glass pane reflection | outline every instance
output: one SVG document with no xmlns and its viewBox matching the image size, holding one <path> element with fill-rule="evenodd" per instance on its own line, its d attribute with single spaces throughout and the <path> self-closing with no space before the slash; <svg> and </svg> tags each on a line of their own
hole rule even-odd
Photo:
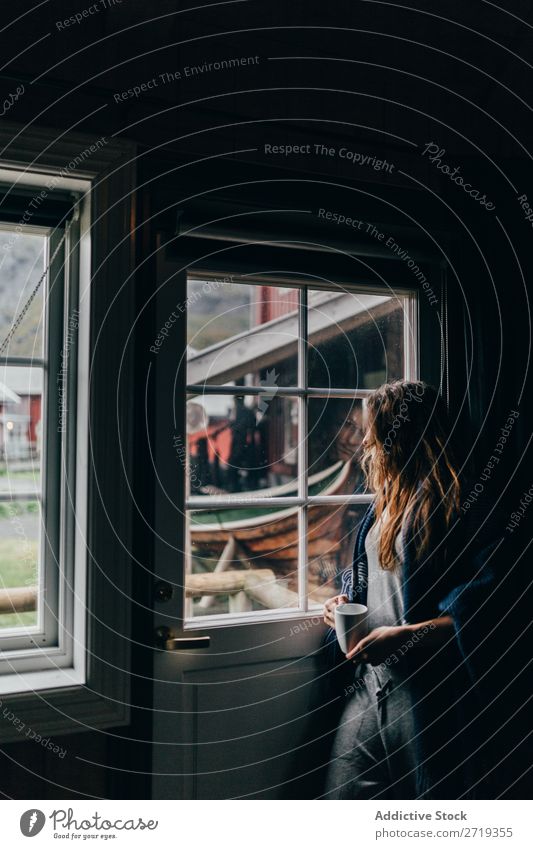
<svg viewBox="0 0 533 849">
<path fill-rule="evenodd" d="M 349 505 L 321 506 L 312 506 L 308 508 L 308 599 L 310 608 L 321 608 L 325 601 L 340 592 L 342 572 L 352 565 L 355 537 L 359 526 L 368 506 L 367 504 L 351 504 Z"/>
<path fill-rule="evenodd" d="M 190 617 L 225 613 L 247 613 L 254 610 L 266 610 L 290 608 L 298 605 L 298 508 L 269 507 L 267 502 L 264 507 L 203 509 L 190 511 L 188 515 L 186 592 Z"/>
<path fill-rule="evenodd" d="M 401 378 L 404 373 L 404 300 L 386 295 L 364 294 L 339 291 L 329 292 L 309 291 L 309 386 L 323 388 L 354 388 L 373 389 L 387 381 Z"/>
<path fill-rule="evenodd" d="M 271 489 L 282 487 L 287 494 L 295 494 L 297 467 L 297 399 L 271 396 L 251 397 L 206 394 L 190 398 L 187 407 L 187 420 L 188 428 L 186 453 L 190 494 L 196 496 L 254 492 L 267 497 L 272 494 Z"/>
</svg>

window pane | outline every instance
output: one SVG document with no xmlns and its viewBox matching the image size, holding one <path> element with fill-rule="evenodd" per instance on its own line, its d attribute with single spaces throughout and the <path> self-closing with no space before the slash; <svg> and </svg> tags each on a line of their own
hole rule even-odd
<svg viewBox="0 0 533 849">
<path fill-rule="evenodd" d="M 308 509 L 308 599 L 310 608 L 321 608 L 324 602 L 341 591 L 341 575 L 344 570 L 352 565 L 354 543 L 357 530 L 367 508 L 368 504 L 351 504 L 347 505 L 324 506 L 312 505 Z"/>
<path fill-rule="evenodd" d="M 281 609 L 298 606 L 298 508 L 269 507 L 267 502 L 263 508 L 251 508 L 200 510 L 190 511 L 188 518 L 186 595 L 188 599 L 188 616 L 194 616 L 233 613 L 244 613 L 256 610 Z"/>
<path fill-rule="evenodd" d="M 40 522 L 39 500 L 41 493 L 42 413 L 43 368 L 28 366 L 0 366 L 0 494 L 10 498 L 0 502 L 0 598 L 4 599 L 0 610 L 23 607 L 23 611 L 18 613 L 0 613 L 0 628 L 26 628 L 37 624 L 36 589 L 38 582 L 38 561 Z M 4 592 L 9 587 L 17 592 Z"/>
<path fill-rule="evenodd" d="M 284 487 L 283 494 L 295 494 L 295 480 L 297 472 L 297 403 L 295 399 L 276 398 L 274 394 L 268 396 L 250 397 L 206 394 L 189 399 L 187 407 L 187 448 L 186 455 L 190 493 L 195 496 L 234 493 L 250 493 L 256 491 L 261 495 L 275 495 L 278 487 Z M 178 453 L 183 460 L 183 448 L 177 446 Z"/>
<path fill-rule="evenodd" d="M 358 399 L 319 399 L 311 398 L 308 403 L 308 417 L 309 435 L 308 442 L 309 482 L 310 494 L 315 494 L 315 490 L 319 484 L 323 494 L 351 494 L 355 492 L 364 492 L 364 477 L 360 466 L 363 437 L 363 401 Z"/>
<path fill-rule="evenodd" d="M 404 374 L 404 302 L 400 299 L 386 295 L 370 295 L 339 291 L 325 292 L 309 291 L 309 385 L 313 387 L 330 388 L 375 388 L 386 381 L 402 378 Z"/>
<path fill-rule="evenodd" d="M 44 236 L 22 234 L 0 228 L 0 344 L 4 339 L 26 302 L 44 269 L 45 244 L 46 240 Z M 42 285 L 4 353 L 10 356 L 19 356 L 39 358 L 43 356 L 43 307 L 44 299 Z"/>
<path fill-rule="evenodd" d="M 188 282 L 187 308 L 188 348 L 187 383 L 199 385 L 205 383 L 219 385 L 230 383 L 260 386 L 287 386 L 297 384 L 298 294 L 294 289 L 262 285 L 250 285 L 227 282 L 229 278 L 221 278 L 207 282 L 191 278 Z"/>
<path fill-rule="evenodd" d="M 16 494 L 40 494 L 41 484 L 42 418 L 43 368 L 24 366 L 0 366 L 0 492 L 16 496 Z"/>
<path fill-rule="evenodd" d="M 37 624 L 37 611 L 28 608 L 35 607 L 36 589 L 38 582 L 39 541 L 40 533 L 40 513 L 38 501 L 5 501 L 0 503 L 0 629 L 23 627 L 26 628 Z M 24 606 L 24 612 L 5 612 L 19 606 Z"/>
</svg>

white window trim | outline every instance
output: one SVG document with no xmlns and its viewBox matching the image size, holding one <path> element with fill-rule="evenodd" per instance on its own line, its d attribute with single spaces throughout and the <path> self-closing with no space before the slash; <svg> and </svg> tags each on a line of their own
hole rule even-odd
<svg viewBox="0 0 533 849">
<path fill-rule="evenodd" d="M 2 651 L 0 658 L 0 695 L 84 684 L 86 677 L 85 651 L 86 637 L 85 619 L 86 593 L 86 550 L 83 543 L 87 522 L 88 381 L 90 309 L 90 182 L 63 178 L 57 184 L 58 189 L 80 193 L 83 197 L 80 205 L 79 242 L 75 249 L 75 256 L 79 264 L 79 291 L 81 295 L 75 305 L 79 315 L 77 334 L 75 438 L 76 454 L 76 490 L 73 505 L 65 492 L 67 472 L 65 465 L 66 434 L 59 440 L 61 455 L 56 460 L 61 489 L 61 510 L 59 528 L 59 580 L 56 585 L 57 598 L 52 600 L 57 617 L 57 646 L 46 646 L 42 648 L 20 648 Z M 0 181 L 35 188 L 43 185 L 42 175 L 26 173 L 22 179 L 19 171 L 0 169 Z M 69 251 L 71 244 L 69 239 L 65 244 L 63 270 L 65 292 L 71 289 Z M 73 552 L 65 549 L 66 524 L 75 527 Z M 37 604 L 41 606 L 47 602 L 42 593 L 42 586 L 46 581 L 46 576 L 41 569 Z M 46 405 L 55 402 L 55 388 L 47 386 Z M 70 313 L 72 305 L 65 302 L 62 318 L 64 327 L 67 309 Z M 70 414 L 70 396 L 67 395 L 66 410 Z M 0 630 L 0 650 L 5 635 Z M 41 468 L 43 484 L 47 470 Z M 36 228 L 29 227 L 28 232 L 36 232 Z M 6 638 L 14 636 L 11 629 Z"/>
<path fill-rule="evenodd" d="M 373 499 L 372 494 L 356 494 L 337 496 L 309 496 L 307 489 L 308 461 L 306 439 L 299 439 L 298 478 L 298 494 L 292 501 L 298 515 L 299 552 L 298 565 L 299 607 L 238 613 L 226 613 L 193 617 L 185 607 L 183 618 L 183 632 L 187 631 L 284 621 L 303 620 L 319 615 L 321 608 L 310 606 L 307 591 L 308 578 L 307 529 L 303 527 L 307 519 L 307 509 L 312 504 L 370 504 Z M 345 389 L 309 388 L 307 368 L 308 309 L 307 296 L 309 290 L 339 291 L 339 286 L 322 282 L 318 285 L 302 281 L 269 278 L 267 282 L 262 278 L 256 279 L 247 275 L 243 285 L 279 285 L 302 290 L 297 309 L 299 329 L 297 359 L 298 387 L 278 387 L 276 398 L 298 398 L 299 434 L 307 433 L 307 402 L 311 398 L 365 399 L 372 391 L 365 389 Z M 404 324 L 403 331 L 405 379 L 416 380 L 419 376 L 419 293 L 410 287 L 395 287 L 393 294 L 404 301 Z M 200 499 L 188 496 L 185 500 L 183 521 L 187 552 L 189 548 L 186 517 L 191 509 L 220 506 L 217 496 Z M 207 394 L 225 393 L 230 397 L 235 394 L 247 395 L 247 387 L 227 387 L 215 384 L 195 385 L 186 383 L 185 393 L 200 389 Z M 343 283 L 342 290 L 356 294 L 391 294 L 386 286 L 369 286 Z M 225 271 L 205 273 L 195 268 L 190 279 L 224 278 Z M 242 506 L 259 505 L 272 506 L 272 498 L 258 496 L 252 502 L 245 496 Z M 224 498 L 224 507 L 239 507 L 239 495 Z"/>
</svg>

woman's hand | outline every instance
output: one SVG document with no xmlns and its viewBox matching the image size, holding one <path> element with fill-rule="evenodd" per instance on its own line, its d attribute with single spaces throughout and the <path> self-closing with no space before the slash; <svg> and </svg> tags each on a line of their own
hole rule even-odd
<svg viewBox="0 0 533 849">
<path fill-rule="evenodd" d="M 334 629 L 335 629 L 335 607 L 341 604 L 349 602 L 347 595 L 342 595 L 338 595 L 330 599 L 325 602 L 323 615 L 325 624 Z"/>
<path fill-rule="evenodd" d="M 408 626 L 382 626 L 374 629 L 365 637 L 346 655 L 347 659 L 357 662 L 365 662 L 373 665 L 377 665 L 383 662 L 389 657 L 407 641 L 409 637 L 410 629 Z"/>
<path fill-rule="evenodd" d="M 407 624 L 399 626 L 382 626 L 374 629 L 364 638 L 346 655 L 347 659 L 378 665 L 384 661 L 405 645 L 410 651 L 427 650 L 432 651 L 448 644 L 455 636 L 454 624 L 452 618 L 448 615 L 415 624 Z"/>
</svg>

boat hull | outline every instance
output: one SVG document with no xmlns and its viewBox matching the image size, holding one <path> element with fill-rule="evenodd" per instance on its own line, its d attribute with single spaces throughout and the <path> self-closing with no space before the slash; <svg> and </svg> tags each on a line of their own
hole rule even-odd
<svg viewBox="0 0 533 849">
<path fill-rule="evenodd" d="M 249 568 L 254 569 L 271 568 L 279 578 L 285 579 L 289 588 L 298 592 L 299 528 L 299 510 L 295 507 L 271 509 L 267 506 L 263 510 L 256 508 L 223 508 L 191 514 L 190 529 L 192 572 L 212 570 L 230 541 L 235 543 L 233 565 L 225 563 L 224 568 Z M 326 584 L 333 582 L 338 570 L 338 565 L 349 557 L 353 529 L 351 520 L 345 521 L 348 504 L 310 504 L 307 511 L 307 536 L 308 592 L 328 591 Z M 348 494 L 354 491 L 353 467 L 351 463 L 340 463 L 309 482 L 311 494 L 332 495 Z"/>
<path fill-rule="evenodd" d="M 296 567 L 298 555 L 298 515 L 295 509 L 290 515 L 279 517 L 273 514 L 271 521 L 252 527 L 203 531 L 199 529 L 192 529 L 192 549 L 206 557 L 207 552 L 214 556 L 220 554 L 231 536 L 236 540 L 243 551 L 251 560 L 265 559 Z M 334 508 L 314 505 L 308 509 L 308 557 L 313 558 L 336 552 L 341 544 L 339 531 L 341 527 L 346 509 L 346 505 L 336 505 Z"/>
</svg>

